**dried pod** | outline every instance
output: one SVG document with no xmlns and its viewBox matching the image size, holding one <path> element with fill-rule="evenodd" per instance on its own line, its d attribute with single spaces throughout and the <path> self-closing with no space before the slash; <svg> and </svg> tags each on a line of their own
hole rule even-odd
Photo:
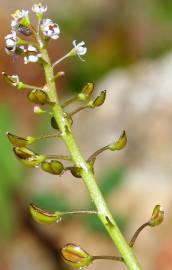
<svg viewBox="0 0 172 270">
<path fill-rule="evenodd" d="M 92 94 L 94 90 L 94 84 L 92 83 L 87 83 L 84 87 L 81 93 L 78 94 L 78 99 L 81 101 L 86 101 Z"/>
<path fill-rule="evenodd" d="M 88 104 L 89 107 L 93 108 L 101 106 L 105 101 L 106 97 L 106 90 L 105 90 L 101 92 L 99 96 L 98 95 L 94 101 L 90 101 Z"/>
<path fill-rule="evenodd" d="M 84 250 L 81 247 L 74 244 L 71 244 L 69 243 L 60 250 L 61 254 L 62 257 L 65 262 L 69 265 L 75 268 L 81 268 L 79 269 L 86 267 L 92 263 L 93 259 L 94 258 L 90 255 Z"/>
<path fill-rule="evenodd" d="M 151 218 L 149 222 L 149 226 L 153 226 L 152 227 L 159 225 L 163 222 L 164 218 L 164 211 L 163 209 L 160 205 L 156 205 L 154 208 Z"/>
<path fill-rule="evenodd" d="M 82 169 L 78 167 L 74 167 L 76 166 L 70 168 L 70 170 L 72 175 L 77 178 L 81 178 L 82 176 L 81 175 L 81 171 Z"/>
<path fill-rule="evenodd" d="M 124 130 L 122 134 L 120 137 L 116 142 L 109 145 L 108 148 L 109 150 L 113 151 L 117 150 L 121 150 L 125 147 L 127 143 L 127 138 L 126 133 Z"/>
<path fill-rule="evenodd" d="M 50 213 L 45 210 L 40 208 L 33 204 L 30 204 L 29 209 L 33 219 L 37 222 L 43 224 L 52 224 L 56 222 L 59 222 L 60 221 L 63 214 L 62 212 L 58 212 Z"/>
<path fill-rule="evenodd" d="M 33 143 L 35 140 L 35 138 L 29 136 L 25 138 L 17 136 L 8 132 L 6 134 L 11 144 L 15 145 L 13 146 L 23 147 L 27 146 L 29 144 Z"/>
<path fill-rule="evenodd" d="M 30 101 L 33 103 L 43 105 L 48 103 L 49 99 L 48 100 L 48 95 L 43 90 L 35 89 L 31 91 L 30 91 L 27 96 L 27 97 L 29 100 Z"/>
<path fill-rule="evenodd" d="M 25 147 L 14 147 L 13 150 L 18 159 L 23 163 L 28 166 L 33 167 L 38 167 L 46 158 L 47 157 L 43 155 L 39 155 L 35 153 L 29 149 Z"/>
<path fill-rule="evenodd" d="M 59 161 L 57 160 L 50 159 L 43 161 L 41 164 L 42 170 L 43 170 L 51 174 L 58 175 L 59 175 L 63 172 L 64 168 L 63 164 Z"/>
</svg>

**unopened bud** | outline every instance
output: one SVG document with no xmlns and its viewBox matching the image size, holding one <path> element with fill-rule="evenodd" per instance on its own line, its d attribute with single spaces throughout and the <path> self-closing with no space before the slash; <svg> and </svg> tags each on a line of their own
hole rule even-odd
<svg viewBox="0 0 172 270">
<path fill-rule="evenodd" d="M 64 168 L 63 164 L 60 161 L 56 160 L 48 159 L 50 160 L 45 160 L 45 161 L 41 163 L 42 170 L 43 170 L 51 174 L 58 175 L 59 175 L 63 172 Z"/>
<path fill-rule="evenodd" d="M 35 138 L 30 136 L 29 136 L 25 138 L 17 136 L 8 132 L 6 134 L 8 138 L 12 145 L 13 144 L 14 146 L 23 147 L 24 147 L 34 142 L 35 140 Z"/>
<path fill-rule="evenodd" d="M 39 155 L 35 153 L 29 149 L 25 147 L 14 147 L 13 150 L 18 159 L 23 163 L 28 166 L 33 167 L 38 167 L 46 158 L 47 157 L 43 155 Z"/>
<path fill-rule="evenodd" d="M 164 218 L 164 211 L 163 209 L 160 205 L 156 205 L 154 208 L 151 218 L 149 222 L 149 226 L 153 226 L 152 227 L 159 225 L 163 222 Z"/>
<path fill-rule="evenodd" d="M 126 133 L 124 130 L 122 134 L 120 137 L 116 142 L 109 145 L 108 148 L 109 150 L 113 151 L 117 150 L 121 150 L 125 147 L 127 143 L 127 138 Z"/>
<path fill-rule="evenodd" d="M 28 93 L 27 97 L 29 100 L 30 101 L 33 103 L 39 104 L 42 105 L 47 104 L 49 100 L 48 97 L 47 93 L 42 90 L 36 89 L 32 90 L 32 91 Z"/>
<path fill-rule="evenodd" d="M 94 101 L 90 101 L 88 104 L 89 107 L 93 108 L 101 106 L 105 101 L 106 97 L 106 90 L 105 90 L 101 92 L 99 96 L 98 95 Z"/>
<path fill-rule="evenodd" d="M 68 244 L 61 249 L 61 254 L 64 261 L 69 265 L 75 268 L 80 268 L 80 269 L 84 268 L 88 266 L 92 263 L 93 259 L 94 258 L 90 255 L 84 250 L 79 246 L 72 244 Z"/>
<path fill-rule="evenodd" d="M 40 208 L 33 204 L 30 204 L 29 209 L 33 219 L 37 222 L 43 224 L 52 224 L 60 221 L 63 214 L 62 212 L 56 212 L 52 213 L 48 212 L 45 210 Z"/>
<path fill-rule="evenodd" d="M 94 88 L 94 84 L 92 83 L 87 83 L 84 87 L 81 93 L 78 94 L 78 99 L 81 101 L 85 101 L 92 95 Z"/>
</svg>

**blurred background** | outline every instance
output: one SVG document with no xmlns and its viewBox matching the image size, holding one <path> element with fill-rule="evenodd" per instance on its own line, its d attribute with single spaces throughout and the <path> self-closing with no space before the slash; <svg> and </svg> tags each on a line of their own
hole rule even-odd
<svg viewBox="0 0 172 270">
<path fill-rule="evenodd" d="M 48 5 L 48 17 L 56 21 L 61 29 L 60 39 L 49 44 L 49 50 L 53 62 L 71 49 L 73 40 L 85 41 L 89 52 L 85 57 L 86 62 L 82 62 L 77 58 L 67 60 L 59 66 L 57 70 L 64 70 L 66 75 L 58 80 L 57 87 L 62 101 L 80 91 L 87 82 L 94 82 L 96 86 L 96 93 L 107 88 L 107 99 L 103 106 L 94 110 L 82 112 L 74 117 L 74 124 L 73 128 L 82 151 L 86 158 L 99 148 L 117 139 L 124 128 L 128 135 L 128 144 L 125 150 L 115 153 L 108 152 L 101 155 L 96 162 L 95 171 L 98 183 L 122 231 L 129 240 L 138 227 L 149 219 L 153 208 L 157 204 L 161 204 L 165 209 L 165 221 L 160 227 L 144 229 L 135 246 L 136 253 L 144 269 L 151 270 L 170 270 L 172 263 L 172 213 L 171 209 L 172 201 L 172 54 L 172 0 L 146 0 L 142 1 L 134 0 L 64 0 L 49 0 L 41 2 Z M 48 226 L 34 224 L 28 212 L 28 204 L 32 202 L 48 210 L 75 210 L 93 209 L 89 196 L 82 181 L 75 178 L 68 173 L 61 177 L 52 176 L 38 169 L 25 168 L 13 155 L 12 148 L 5 135 L 6 131 L 22 136 L 53 133 L 48 117 L 33 115 L 33 105 L 28 102 L 26 98 L 27 91 L 21 92 L 4 83 L 1 77 L 0 108 L 0 217 L 0 269 L 5 270 L 47 270 L 65 270 L 70 268 L 63 264 L 58 254 L 58 249 L 67 243 L 74 243 L 80 245 L 93 255 L 114 254 L 114 245 L 96 218 L 92 217 L 74 217 L 66 218 L 58 224 Z M 5 71 L 9 74 L 18 74 L 24 82 L 36 85 L 44 85 L 43 73 L 38 64 L 23 65 L 21 58 L 16 63 L 4 51 L 4 36 L 10 32 L 10 14 L 19 8 L 24 9 L 30 9 L 34 1 L 10 1 L 0 0 L 0 26 L 1 30 L 0 43 L 0 72 Z M 58 154 L 66 151 L 61 143 L 53 139 L 35 145 L 32 149 L 40 153 Z M 105 261 L 98 261 L 88 268 L 98 270 L 105 269 L 127 269 L 119 263 Z"/>
</svg>

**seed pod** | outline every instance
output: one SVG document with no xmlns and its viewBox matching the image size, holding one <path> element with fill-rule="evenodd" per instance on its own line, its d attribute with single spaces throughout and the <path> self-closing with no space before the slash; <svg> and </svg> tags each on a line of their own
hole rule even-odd
<svg viewBox="0 0 172 270">
<path fill-rule="evenodd" d="M 35 138 L 29 136 L 25 138 L 17 136 L 8 132 L 6 134 L 11 144 L 15 145 L 13 146 L 23 147 L 27 146 L 29 144 L 33 143 L 35 140 Z"/>
<path fill-rule="evenodd" d="M 79 269 L 86 267 L 92 263 L 93 259 L 94 258 L 90 255 L 84 250 L 79 246 L 72 244 L 69 243 L 60 250 L 61 254 L 62 257 L 65 262 L 69 265 L 75 268 L 81 268 Z"/>
<path fill-rule="evenodd" d="M 99 96 L 98 95 L 94 101 L 90 101 L 88 104 L 89 107 L 93 108 L 101 106 L 105 101 L 106 97 L 106 90 L 105 90 L 101 92 Z"/>
<path fill-rule="evenodd" d="M 78 99 L 81 101 L 86 101 L 92 94 L 94 90 L 94 84 L 92 83 L 87 83 L 84 87 L 81 93 L 78 94 Z"/>
<path fill-rule="evenodd" d="M 21 24 L 20 24 L 16 27 L 17 29 L 16 30 L 22 34 L 26 36 L 31 36 L 32 35 L 32 31 L 27 27 Z"/>
<path fill-rule="evenodd" d="M 27 96 L 27 97 L 29 100 L 30 101 L 33 103 L 43 105 L 48 103 L 48 95 L 43 90 L 35 89 L 31 91 L 30 91 Z"/>
<path fill-rule="evenodd" d="M 59 130 L 59 129 L 58 125 L 54 116 L 51 118 L 51 127 L 57 130 Z M 70 126 L 72 126 L 73 122 L 73 121 L 72 117 L 68 114 L 66 114 L 65 117 L 69 122 Z"/>
<path fill-rule="evenodd" d="M 40 208 L 33 204 L 30 204 L 29 209 L 33 219 L 37 222 L 41 224 L 52 224 L 56 222 L 59 222 L 60 221 L 63 214 L 62 212 L 58 212 L 50 213 L 45 210 Z"/>
<path fill-rule="evenodd" d="M 117 150 L 121 150 L 125 147 L 127 143 L 127 138 L 126 133 L 124 130 L 122 134 L 120 137 L 116 142 L 109 145 L 108 148 L 109 150 L 113 151 Z"/>
<path fill-rule="evenodd" d="M 46 158 L 47 157 L 43 155 L 39 155 L 35 153 L 29 149 L 25 147 L 14 147 L 13 150 L 18 159 L 23 163 L 28 166 L 33 167 L 38 167 Z"/>
<path fill-rule="evenodd" d="M 45 161 L 41 163 L 42 170 L 43 170 L 51 174 L 58 175 L 59 175 L 63 172 L 64 168 L 63 164 L 59 161 L 58 160 L 48 159 L 50 160 L 45 160 Z"/>
<path fill-rule="evenodd" d="M 151 218 L 149 222 L 149 226 L 153 227 L 159 225 L 163 222 L 164 218 L 164 212 L 163 208 L 159 205 L 156 205 L 154 208 Z"/>
<path fill-rule="evenodd" d="M 70 170 L 72 175 L 77 178 L 81 178 L 82 176 L 81 175 L 81 171 L 82 169 L 78 167 L 74 167 L 76 166 L 70 168 Z"/>
<path fill-rule="evenodd" d="M 57 123 L 55 117 L 51 117 L 51 127 L 57 130 L 59 130 L 58 124 Z"/>
</svg>

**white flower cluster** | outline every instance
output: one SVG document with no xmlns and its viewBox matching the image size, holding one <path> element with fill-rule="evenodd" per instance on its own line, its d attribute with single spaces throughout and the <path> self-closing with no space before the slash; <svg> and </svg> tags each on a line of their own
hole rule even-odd
<svg viewBox="0 0 172 270">
<path fill-rule="evenodd" d="M 17 36 L 17 32 L 18 32 L 26 36 L 30 36 L 30 35 L 34 34 L 35 29 L 31 26 L 29 18 L 29 10 L 21 10 L 17 9 L 12 15 L 11 28 L 11 33 L 5 36 L 5 44 L 6 42 L 5 50 L 9 55 L 13 55 L 18 54 L 24 56 L 24 63 L 26 64 L 30 62 L 37 62 L 41 56 L 38 49 L 32 45 L 27 45 L 27 42 L 24 41 L 22 44 L 21 40 Z M 39 46 L 43 46 L 43 42 L 41 38 L 42 35 L 47 39 L 58 39 L 60 34 L 60 30 L 59 26 L 50 19 L 42 19 L 43 15 L 47 10 L 47 6 L 44 6 L 40 3 L 32 5 L 32 10 L 36 15 L 38 17 L 39 25 L 42 34 L 39 39 Z M 84 60 L 80 57 L 86 54 L 87 50 L 83 41 L 77 44 L 74 39 L 73 44 L 74 48 L 66 56 L 71 56 L 78 55 L 81 60 Z"/>
</svg>

